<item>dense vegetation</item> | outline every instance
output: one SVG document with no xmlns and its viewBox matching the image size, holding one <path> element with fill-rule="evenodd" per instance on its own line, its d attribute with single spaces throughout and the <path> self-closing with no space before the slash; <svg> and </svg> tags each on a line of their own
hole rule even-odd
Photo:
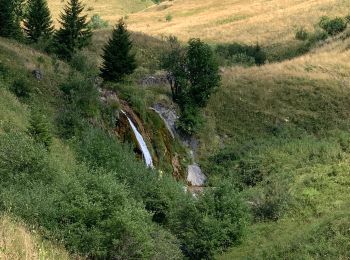
<svg viewBox="0 0 350 260">
<path fill-rule="evenodd" d="M 185 47 L 171 36 L 168 42 L 151 38 L 141 34 L 129 34 L 121 20 L 107 43 L 104 38 L 93 38 L 80 1 L 71 0 L 62 17 L 62 27 L 52 36 L 51 17 L 44 1 L 33 0 L 26 17 L 20 11 L 21 1 L 13 1 L 0 11 L 0 22 L 3 14 L 10 15 L 11 30 L 7 31 L 0 25 L 1 36 L 23 40 L 19 21 L 24 18 L 29 47 L 12 40 L 0 39 L 0 212 L 21 221 L 44 237 L 63 246 L 72 254 L 97 259 L 211 259 L 231 248 L 223 257 L 229 259 L 258 259 L 349 258 L 349 169 L 350 139 L 349 130 L 350 92 L 346 86 L 349 76 L 347 23 L 345 18 L 321 18 L 317 30 L 312 33 L 301 27 L 294 36 L 306 49 L 291 51 L 287 45 L 272 61 L 285 60 L 307 52 L 328 38 L 330 45 L 302 59 L 275 64 L 263 65 L 271 56 L 271 46 L 249 45 L 234 43 L 217 45 L 213 48 L 199 39 L 191 39 Z M 201 140 L 198 154 L 202 168 L 210 174 L 206 189 L 196 196 L 184 191 L 184 183 L 172 177 L 164 156 L 159 156 L 158 169 L 148 169 L 136 157 L 131 143 L 121 143 L 115 132 L 116 123 L 122 120 L 119 111 L 125 102 L 153 132 L 152 138 L 163 138 L 164 123 L 147 109 L 161 99 L 176 107 L 180 113 L 178 129 Z M 142 89 L 135 84 L 142 77 L 163 67 L 171 73 L 172 88 L 152 87 Z M 117 94 L 122 101 L 104 102 L 100 92 L 107 90 Z M 102 72 L 105 82 L 99 82 L 99 67 L 97 61 L 101 54 L 104 61 Z M 218 59 L 221 65 L 237 65 L 219 74 Z M 159 154 L 169 152 L 156 147 Z M 44 27 L 37 31 L 38 20 Z M 57 48 L 63 39 L 65 44 Z"/>
</svg>

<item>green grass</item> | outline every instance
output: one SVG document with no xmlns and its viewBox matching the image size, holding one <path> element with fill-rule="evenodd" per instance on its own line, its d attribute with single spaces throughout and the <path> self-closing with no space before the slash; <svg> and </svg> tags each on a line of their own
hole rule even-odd
<svg viewBox="0 0 350 260">
<path fill-rule="evenodd" d="M 220 259 L 349 259 L 349 231 L 350 222 L 347 217 L 349 213 L 349 175 L 350 145 L 349 124 L 350 108 L 349 104 L 350 90 L 348 86 L 349 67 L 346 61 L 349 55 L 346 45 L 350 39 L 344 41 L 335 41 L 326 48 L 300 58 L 282 63 L 254 68 L 241 68 L 227 69 L 223 74 L 223 85 L 212 98 L 204 112 L 206 124 L 199 134 L 201 142 L 200 154 L 202 165 L 209 176 L 211 185 L 215 186 L 218 181 L 225 178 L 239 187 L 251 209 L 252 221 L 241 244 L 218 256 Z"/>
</svg>

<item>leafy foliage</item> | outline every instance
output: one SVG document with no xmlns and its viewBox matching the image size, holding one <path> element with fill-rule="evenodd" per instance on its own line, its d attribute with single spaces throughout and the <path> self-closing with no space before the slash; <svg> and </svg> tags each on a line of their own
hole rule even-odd
<svg viewBox="0 0 350 260">
<path fill-rule="evenodd" d="M 267 59 L 266 54 L 259 44 L 257 44 L 254 46 L 247 45 L 236 43 L 230 44 L 217 44 L 215 51 L 221 60 L 223 60 L 222 65 L 242 64 L 245 65 L 263 65 Z"/>
<path fill-rule="evenodd" d="M 181 111 L 180 119 L 178 125 L 183 132 L 187 134 L 193 134 L 198 127 L 201 120 L 198 113 L 200 108 L 204 108 L 211 95 L 219 85 L 220 81 L 219 68 L 212 50 L 211 50 L 210 46 L 200 41 L 200 39 L 191 39 L 188 44 L 188 48 L 184 51 L 174 37 L 169 38 L 170 50 L 163 59 L 163 67 L 171 73 L 171 85 L 173 100 L 179 104 Z"/>
<path fill-rule="evenodd" d="M 345 19 L 338 17 L 332 19 L 326 16 L 323 16 L 320 20 L 318 25 L 330 35 L 335 35 L 345 30 L 347 26 L 347 23 Z"/>
<path fill-rule="evenodd" d="M 100 29 L 108 27 L 108 22 L 102 19 L 98 14 L 94 14 L 91 18 L 89 24 L 89 28 L 91 28 L 93 30 Z"/>
</svg>

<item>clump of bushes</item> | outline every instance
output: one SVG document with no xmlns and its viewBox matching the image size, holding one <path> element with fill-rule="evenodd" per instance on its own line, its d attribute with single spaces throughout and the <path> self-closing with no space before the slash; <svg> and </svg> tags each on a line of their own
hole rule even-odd
<svg viewBox="0 0 350 260">
<path fill-rule="evenodd" d="M 324 30 L 330 35 L 335 35 L 345 30 L 347 26 L 347 22 L 346 19 L 339 17 L 334 18 L 332 19 L 326 16 L 322 16 L 319 22 L 319 26 Z"/>
<path fill-rule="evenodd" d="M 108 27 L 108 22 L 102 19 L 99 14 L 94 14 L 91 18 L 89 23 L 88 25 L 90 29 L 94 30 L 106 28 Z"/>
<path fill-rule="evenodd" d="M 10 86 L 9 90 L 19 98 L 29 98 L 32 92 L 32 87 L 30 82 L 24 78 L 22 77 L 15 79 Z"/>
<path fill-rule="evenodd" d="M 295 37 L 297 40 L 301 40 L 304 41 L 308 39 L 308 35 L 309 35 L 305 28 L 303 27 L 299 28 L 296 32 Z"/>
<path fill-rule="evenodd" d="M 227 65 L 240 64 L 251 66 L 252 65 L 263 65 L 266 61 L 266 55 L 264 51 L 259 44 L 254 45 L 254 46 L 236 43 L 230 44 L 221 44 L 217 45 L 215 51 L 221 60 L 223 65 Z"/>
</svg>

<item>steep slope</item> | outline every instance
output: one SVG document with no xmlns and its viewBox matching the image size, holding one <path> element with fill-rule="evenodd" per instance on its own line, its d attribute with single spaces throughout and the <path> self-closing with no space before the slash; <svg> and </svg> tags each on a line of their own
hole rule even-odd
<svg viewBox="0 0 350 260">
<path fill-rule="evenodd" d="M 184 40 L 195 37 L 199 37 L 210 42 L 229 42 L 236 41 L 248 43 L 254 43 L 258 41 L 263 44 L 287 41 L 292 39 L 297 28 L 303 26 L 310 28 L 317 22 L 320 16 L 325 15 L 335 16 L 348 14 L 350 5 L 349 1 L 339 0 L 304 0 L 286 1 L 274 0 L 270 1 L 262 0 L 193 0 L 189 1 L 185 0 L 166 1 L 158 6 L 153 7 L 141 12 L 131 15 L 128 20 L 131 29 L 135 31 L 140 31 L 155 35 L 175 35 Z"/>
<path fill-rule="evenodd" d="M 136 12 L 144 9 L 154 4 L 151 0 L 114 0 L 110 1 L 94 0 L 84 0 L 83 2 L 86 6 L 86 10 L 89 15 L 98 14 L 105 20 L 109 21 L 112 24 L 122 17 L 128 14 Z M 66 3 L 66 1 L 56 0 L 48 0 L 49 7 L 52 13 L 55 20 L 59 17 L 59 15 Z"/>
<path fill-rule="evenodd" d="M 221 259 L 320 259 L 347 259 L 349 255 L 349 234 L 350 222 L 348 216 L 349 198 L 350 126 L 350 70 L 349 31 L 338 38 L 330 41 L 322 47 L 302 57 L 276 64 L 268 64 L 261 67 L 226 69 L 223 73 L 223 85 L 213 97 L 205 111 L 207 122 L 206 126 L 201 132 L 201 150 L 202 162 L 211 178 L 212 185 L 223 179 L 229 180 L 237 185 L 245 195 L 252 212 L 252 223 L 242 244 L 223 255 Z"/>
<path fill-rule="evenodd" d="M 72 258 L 66 251 L 61 248 L 57 247 L 48 242 L 43 240 L 33 231 L 27 228 L 22 224 L 12 220 L 9 216 L 2 216 L 0 219 L 0 259 L 10 259 L 17 260 L 26 259 L 30 260 L 41 259 L 46 259 L 51 260 L 58 259 L 67 260 Z"/>
</svg>

